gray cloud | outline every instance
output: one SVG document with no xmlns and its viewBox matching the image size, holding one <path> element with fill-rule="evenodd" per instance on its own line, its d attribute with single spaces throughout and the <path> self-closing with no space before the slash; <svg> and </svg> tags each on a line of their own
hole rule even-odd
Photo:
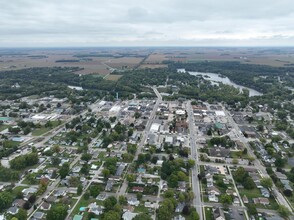
<svg viewBox="0 0 294 220">
<path fill-rule="evenodd" d="M 48 1 L 30 0 L 16 0 L 10 1 L 0 0 L 1 5 L 0 10 L 0 46 L 95 46 L 134 46 L 139 45 L 143 46 L 178 45 L 182 46 L 189 45 L 194 46 L 217 45 L 266 46 L 271 45 L 294 46 L 294 4 L 292 0 L 249 0 L 245 1 L 227 0 L 152 0 L 148 1 L 138 0 L 110 0 L 106 1 L 90 0 L 52 0 Z"/>
</svg>

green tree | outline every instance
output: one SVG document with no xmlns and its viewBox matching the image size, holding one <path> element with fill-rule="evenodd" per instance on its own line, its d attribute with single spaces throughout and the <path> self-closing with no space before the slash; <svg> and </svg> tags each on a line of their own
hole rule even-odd
<svg viewBox="0 0 294 220">
<path fill-rule="evenodd" d="M 138 200 L 140 201 L 143 197 L 142 193 L 138 192 L 140 193 L 136 193 L 138 194 L 136 195 Z"/>
<path fill-rule="evenodd" d="M 260 182 L 263 187 L 268 188 L 268 189 L 272 187 L 273 185 L 271 178 L 267 177 L 265 177 L 261 179 Z"/>
<path fill-rule="evenodd" d="M 69 163 L 64 163 L 60 169 L 59 172 L 61 180 L 62 179 L 63 179 L 68 175 L 70 170 Z"/>
<path fill-rule="evenodd" d="M 280 156 L 278 157 L 277 157 L 275 162 L 275 166 L 279 168 L 283 168 L 284 167 L 286 162 L 285 162 L 284 158 L 283 160 Z"/>
<path fill-rule="evenodd" d="M 247 204 L 248 211 L 250 215 L 256 215 L 258 213 L 255 205 L 253 204 L 249 204 L 251 203 Z"/>
<path fill-rule="evenodd" d="M 90 193 L 87 191 L 86 191 L 83 196 L 83 197 L 85 200 L 89 200 L 90 196 Z"/>
<path fill-rule="evenodd" d="M 87 162 L 90 160 L 91 160 L 92 156 L 91 154 L 85 153 L 83 155 L 82 153 L 81 160 L 83 160 Z"/>
<path fill-rule="evenodd" d="M 68 213 L 67 212 L 67 206 L 64 204 L 58 203 L 60 204 L 57 204 L 53 205 L 49 211 L 48 212 L 46 218 L 48 220 L 64 220 L 66 217 Z"/>
<path fill-rule="evenodd" d="M 135 220 L 152 220 L 152 219 L 148 214 L 144 213 L 141 213 L 137 215 L 132 219 Z"/>
<path fill-rule="evenodd" d="M 247 177 L 246 177 L 243 183 L 244 188 L 249 189 L 254 189 L 255 185 L 255 184 L 251 177 L 249 176 Z"/>
<path fill-rule="evenodd" d="M 242 183 L 248 175 L 248 174 L 243 167 L 239 167 L 234 173 L 235 180 L 240 183 Z"/>
<path fill-rule="evenodd" d="M 77 195 L 81 195 L 83 190 L 83 186 L 80 184 L 79 183 L 77 190 Z"/>
<path fill-rule="evenodd" d="M 103 219 L 104 220 L 120 220 L 121 218 L 120 213 L 116 212 L 112 210 L 110 211 L 105 213 Z"/>
<path fill-rule="evenodd" d="M 220 202 L 224 205 L 228 205 L 232 204 L 233 200 L 231 196 L 227 194 L 222 194 L 220 197 Z"/>
<path fill-rule="evenodd" d="M 106 178 L 110 175 L 110 173 L 109 169 L 105 168 L 102 170 L 102 173 L 105 179 Z"/>
<path fill-rule="evenodd" d="M 97 185 L 98 184 L 94 184 L 92 185 L 91 185 L 89 189 L 90 193 L 91 196 L 95 198 L 98 196 L 102 189 L 101 186 Z"/>
<path fill-rule="evenodd" d="M 121 195 L 119 197 L 119 204 L 124 205 L 128 204 L 127 203 L 127 198 L 125 196 Z"/>
<path fill-rule="evenodd" d="M 164 200 L 158 210 L 158 220 L 168 220 L 172 219 L 173 214 L 175 206 L 174 205 L 174 204 L 171 199 L 167 199 L 165 200 Z"/>
<path fill-rule="evenodd" d="M 134 182 L 136 180 L 136 176 L 133 174 L 127 174 L 126 178 L 128 182 Z"/>
<path fill-rule="evenodd" d="M 12 194 L 6 191 L 2 192 L 0 192 L 0 212 L 2 212 L 2 211 L 10 206 L 13 200 L 13 198 Z"/>
<path fill-rule="evenodd" d="M 288 208 L 282 205 L 279 205 L 278 212 L 281 216 L 285 218 L 289 217 L 289 216 L 291 213 Z"/>
<path fill-rule="evenodd" d="M 27 219 L 27 211 L 24 209 L 20 208 L 18 212 L 15 216 L 16 218 L 20 220 L 25 219 Z"/>
<path fill-rule="evenodd" d="M 107 212 L 107 210 L 112 210 L 115 205 L 117 204 L 117 199 L 113 196 L 111 196 L 107 198 L 104 202 L 104 206 Z"/>
<path fill-rule="evenodd" d="M 189 220 L 199 220 L 199 216 L 195 208 L 190 208 L 190 213 L 186 219 Z"/>
</svg>

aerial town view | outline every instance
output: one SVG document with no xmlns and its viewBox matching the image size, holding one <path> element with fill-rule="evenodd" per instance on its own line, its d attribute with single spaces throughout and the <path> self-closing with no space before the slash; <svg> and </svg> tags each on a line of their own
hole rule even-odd
<svg viewBox="0 0 294 220">
<path fill-rule="evenodd" d="M 101 4 L 91 0 L 83 2 L 65 0 L 48 2 L 29 0 L 17 0 L 3 4 L 0 13 L 0 220 L 227 220 L 294 220 L 294 33 L 285 31 L 292 28 L 294 4 L 286 0 L 279 4 L 274 1 L 266 1 L 268 6 L 250 0 L 247 4 L 224 0 L 227 6 L 211 1 L 182 1 L 173 0 L 168 3 L 163 1 L 144 3 L 128 0 L 124 3 L 114 0 Z M 185 30 L 189 25 L 199 31 Z M 199 24 L 206 23 L 208 27 Z"/>
</svg>

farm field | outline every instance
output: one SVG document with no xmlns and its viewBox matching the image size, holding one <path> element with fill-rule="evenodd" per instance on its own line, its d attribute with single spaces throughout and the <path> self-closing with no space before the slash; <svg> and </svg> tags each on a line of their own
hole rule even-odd
<svg viewBox="0 0 294 220">
<path fill-rule="evenodd" d="M 105 79 L 107 80 L 116 81 L 123 76 L 121 75 L 112 75 L 110 74 L 106 76 Z"/>
</svg>

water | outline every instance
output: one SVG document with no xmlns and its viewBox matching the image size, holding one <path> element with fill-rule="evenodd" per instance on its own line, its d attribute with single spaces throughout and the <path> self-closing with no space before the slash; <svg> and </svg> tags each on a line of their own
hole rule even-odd
<svg viewBox="0 0 294 220">
<path fill-rule="evenodd" d="M 220 77 L 219 74 L 212 73 L 194 72 L 190 71 L 188 72 L 190 75 L 201 76 L 206 80 L 207 80 L 211 81 L 214 84 L 220 82 L 224 84 L 234 86 L 232 87 L 239 88 L 242 92 L 242 89 L 246 89 L 249 90 L 249 95 L 250 97 L 255 96 L 259 96 L 263 94 L 253 89 L 243 86 L 237 84 L 233 82 L 227 77 L 223 76 L 224 77 Z M 185 72 L 185 69 L 178 69 L 178 72 Z"/>
</svg>

